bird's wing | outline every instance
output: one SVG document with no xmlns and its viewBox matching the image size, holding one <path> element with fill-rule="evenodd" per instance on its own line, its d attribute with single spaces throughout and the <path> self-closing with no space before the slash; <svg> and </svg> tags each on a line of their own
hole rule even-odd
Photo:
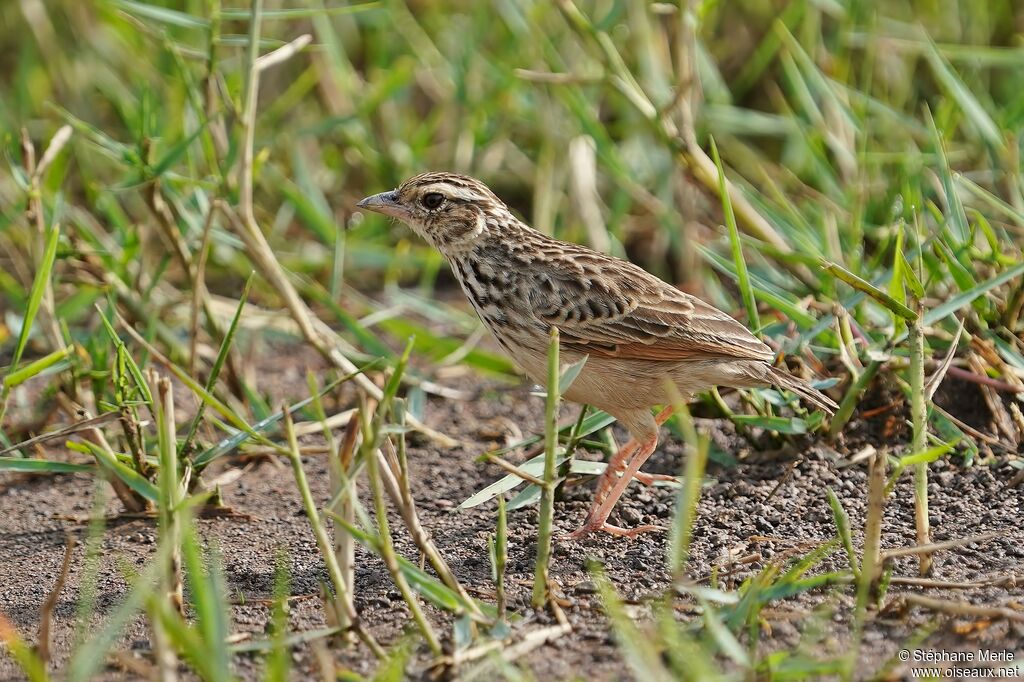
<svg viewBox="0 0 1024 682">
<path fill-rule="evenodd" d="M 775 354 L 740 323 L 720 310 L 671 286 L 631 263 L 586 251 L 573 258 L 571 252 L 563 258 L 549 260 L 537 273 L 539 278 L 529 296 L 533 313 L 542 324 L 559 328 L 563 347 L 592 356 L 664 361 L 721 358 L 772 361 Z"/>
</svg>

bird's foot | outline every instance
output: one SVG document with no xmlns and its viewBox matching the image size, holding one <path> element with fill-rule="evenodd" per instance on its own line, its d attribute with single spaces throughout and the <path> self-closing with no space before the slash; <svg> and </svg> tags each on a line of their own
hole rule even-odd
<svg viewBox="0 0 1024 682">
<path fill-rule="evenodd" d="M 616 526 L 607 522 L 594 523 L 590 522 L 586 522 L 583 526 L 571 533 L 560 536 L 559 540 L 579 540 L 594 532 L 601 531 L 609 533 L 613 535 L 624 537 L 635 538 L 644 533 L 664 531 L 665 527 L 654 525 L 644 525 L 629 529 Z"/>
<path fill-rule="evenodd" d="M 662 474 L 653 474 L 641 472 L 637 472 L 633 477 L 633 479 L 648 487 L 653 486 L 660 482 L 666 482 L 677 483 L 679 479 L 675 476 Z"/>
</svg>

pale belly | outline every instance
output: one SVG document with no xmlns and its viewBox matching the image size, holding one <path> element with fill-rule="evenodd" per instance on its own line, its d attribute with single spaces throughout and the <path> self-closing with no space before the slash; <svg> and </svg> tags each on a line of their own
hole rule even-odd
<svg viewBox="0 0 1024 682">
<path fill-rule="evenodd" d="M 583 368 L 563 396 L 567 400 L 579 403 L 585 403 L 614 414 L 626 410 L 640 409 L 669 403 L 673 399 L 665 381 L 674 381 L 674 376 L 679 373 L 681 363 L 644 362 L 593 357 L 588 357 Z M 547 386 L 547 355 L 507 341 L 503 345 L 515 361 L 533 381 L 542 386 Z M 582 354 L 561 352 L 560 365 L 563 371 L 583 358 Z M 692 391 L 682 391 L 687 397 Z"/>
<path fill-rule="evenodd" d="M 747 387 L 765 384 L 760 381 L 752 380 L 750 372 L 744 371 L 744 362 L 712 360 L 684 361 L 665 361 L 635 360 L 589 356 L 583 368 L 563 397 L 573 402 L 589 404 L 612 414 L 670 404 L 678 397 L 688 400 L 696 393 L 718 386 Z M 506 338 L 502 346 L 531 379 L 542 386 L 547 385 L 547 355 L 524 345 L 517 344 Z M 580 353 L 561 352 L 560 364 L 563 371 L 583 357 Z"/>
</svg>

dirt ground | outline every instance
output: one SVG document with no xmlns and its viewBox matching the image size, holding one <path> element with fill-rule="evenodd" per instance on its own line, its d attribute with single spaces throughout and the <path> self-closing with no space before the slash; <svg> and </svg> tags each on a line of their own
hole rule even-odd
<svg viewBox="0 0 1024 682">
<path fill-rule="evenodd" d="M 735 465 L 710 464 L 695 529 L 690 574 L 705 581 L 716 564 L 725 586 L 736 586 L 769 564 L 802 555 L 835 535 L 825 489 L 833 488 L 850 514 L 855 543 L 860 543 L 865 511 L 866 463 L 847 465 L 847 457 L 865 446 L 898 448 L 907 440 L 900 407 L 854 423 L 840 442 L 828 445 L 815 435 L 787 443 L 765 434 L 739 436 L 726 420 L 699 419 L 720 449 L 736 458 Z M 1018 669 L 1024 671 L 1024 624 L 1003 619 L 943 614 L 900 603 L 907 592 L 1024 612 L 1019 583 L 1024 580 L 1024 535 L 1020 485 L 1008 487 L 1016 472 L 1005 453 L 992 462 L 965 467 L 957 455 L 931 466 L 930 505 L 934 541 L 945 541 L 996 531 L 997 537 L 936 553 L 934 579 L 962 585 L 930 590 L 893 584 L 885 608 L 866 625 L 862 654 L 864 678 L 875 674 L 891 659 L 890 679 L 903 679 L 910 673 L 896 657 L 898 649 L 1013 651 Z M 477 455 L 520 430 L 527 434 L 540 428 L 543 400 L 529 395 L 529 386 L 510 387 L 465 376 L 455 383 L 474 397 L 466 401 L 429 398 L 426 423 L 460 440 L 464 445 L 446 450 L 416 438 L 409 451 L 413 490 L 424 523 L 458 577 L 475 596 L 494 600 L 486 538 L 494 531 L 494 501 L 467 511 L 456 510 L 459 503 L 502 474 L 495 466 L 474 462 Z M 267 626 L 276 555 L 284 552 L 291 580 L 290 629 L 302 631 L 325 627 L 318 589 L 327 579 L 287 464 L 266 459 L 247 463 L 243 475 L 223 488 L 225 504 L 247 516 L 200 520 L 205 540 L 220 549 L 233 601 L 233 631 L 262 637 Z M 600 534 L 582 541 L 555 542 L 552 577 L 562 586 L 573 631 L 520 659 L 540 679 L 631 679 L 631 674 L 616 646 L 585 564 L 593 558 L 603 563 L 619 593 L 642 618 L 646 601 L 666 588 L 666 534 L 647 534 L 634 541 Z M 87 520 L 99 490 L 88 475 L 33 476 L 0 474 L 0 610 L 24 634 L 34 640 L 41 608 L 59 572 L 67 533 L 85 536 Z M 775 603 L 763 613 L 763 647 L 793 649 L 801 640 L 823 657 L 844 652 L 851 643 L 852 588 L 833 585 Z M 155 551 L 155 520 L 120 517 L 117 499 L 107 499 L 110 518 L 102 543 L 94 628 L 126 593 L 125 569 L 142 566 Z M 380 561 L 361 548 L 357 555 L 356 602 L 363 621 L 383 643 L 396 643 L 408 621 L 406 609 Z M 509 514 L 509 610 L 524 616 L 513 628 L 524 632 L 552 620 L 528 609 L 535 547 L 536 509 Z M 631 485 L 611 520 L 627 527 L 647 523 L 666 525 L 673 514 L 674 490 Z M 74 552 L 71 574 L 54 611 L 53 648 L 56 667 L 66 661 L 76 636 L 75 619 L 85 553 L 81 542 Z M 308 352 L 285 352 L 265 383 L 278 399 L 304 397 L 306 367 L 321 368 L 319 359 Z M 883 548 L 906 547 L 915 541 L 909 471 L 886 508 Z M 942 399 L 976 427 L 987 429 L 985 408 L 972 384 L 949 382 Z M 581 523 L 594 487 L 582 484 L 567 489 L 556 507 L 557 531 L 571 531 Z M 662 474 L 680 471 L 682 446 L 663 429 L 663 442 L 644 469 Z M 120 644 L 130 657 L 150 649 L 150 634 L 139 618 L 129 626 Z M 370 653 L 359 644 L 337 652 L 339 663 L 363 675 L 372 671 Z M 318 501 L 327 497 L 327 467 L 323 456 L 303 460 Z M 300 680 L 317 674 L 312 650 L 302 645 L 295 651 L 293 676 Z M 236 657 L 237 673 L 244 679 L 258 679 L 263 664 L 259 654 Z M 894 576 L 916 576 L 916 559 L 910 556 L 896 561 Z M 878 389 L 864 400 L 862 411 L 888 404 L 888 394 Z M 815 572 L 842 568 L 847 560 L 839 548 Z M 19 679 L 18 670 L 7 656 L 0 658 L 0 679 Z M 417 556 L 411 542 L 398 531 L 399 549 L 408 557 Z M 133 673 L 111 666 L 103 678 L 130 679 Z M 436 626 L 450 633 L 448 618 L 431 611 Z M 423 650 L 408 672 L 423 676 Z M 204 475 L 210 479 L 236 463 L 225 462 Z M 563 406 L 562 421 L 574 418 L 577 406 Z"/>
</svg>

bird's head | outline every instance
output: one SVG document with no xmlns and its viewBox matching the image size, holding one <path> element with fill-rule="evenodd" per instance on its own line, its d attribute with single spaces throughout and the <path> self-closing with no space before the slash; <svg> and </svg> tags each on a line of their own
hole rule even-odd
<svg viewBox="0 0 1024 682">
<path fill-rule="evenodd" d="M 444 253 L 451 253 L 471 248 L 475 242 L 486 234 L 492 225 L 505 222 L 505 216 L 511 216 L 505 204 L 483 183 L 468 176 L 442 172 L 429 172 L 412 177 L 393 190 L 366 197 L 357 203 L 358 207 L 393 217 L 407 224 L 418 234 Z"/>
</svg>

